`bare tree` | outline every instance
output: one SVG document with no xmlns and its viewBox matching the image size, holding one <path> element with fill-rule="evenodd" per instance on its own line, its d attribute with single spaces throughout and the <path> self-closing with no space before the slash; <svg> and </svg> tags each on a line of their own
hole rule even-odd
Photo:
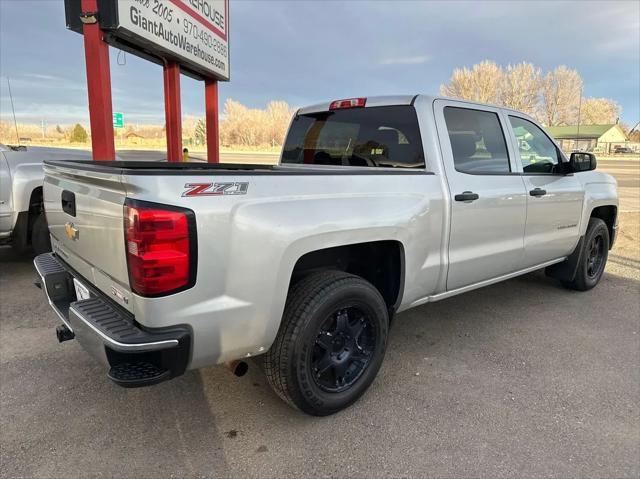
<svg viewBox="0 0 640 479">
<path fill-rule="evenodd" d="M 501 105 L 521 111 L 533 116 L 537 113 L 540 98 L 541 76 L 540 69 L 529 63 L 523 62 L 516 65 L 508 65 L 502 78 L 500 102 Z"/>
<path fill-rule="evenodd" d="M 508 65 L 505 69 L 491 61 L 486 60 L 469 68 L 455 69 L 448 84 L 441 86 L 441 94 L 448 96 L 486 103 L 494 103 L 522 111 L 536 117 L 546 125 L 576 124 L 578 117 L 578 112 L 583 81 L 577 71 L 562 65 L 549 72 L 543 78 L 539 68 L 530 63 L 524 62 L 514 65 Z M 599 103 L 597 107 L 593 105 L 587 105 L 587 112 L 594 109 L 598 112 L 596 117 L 607 117 L 614 109 L 605 107 Z"/>
<path fill-rule="evenodd" d="M 582 102 L 581 111 L 581 123 L 589 125 L 592 124 L 612 124 L 616 122 L 620 116 L 622 109 L 615 101 L 605 98 L 588 98 Z"/>
<path fill-rule="evenodd" d="M 253 124 L 254 122 L 251 116 L 250 111 L 247 107 L 236 101 L 229 99 L 225 102 L 224 111 L 224 120 L 220 126 L 220 137 L 222 144 L 237 145 L 250 145 L 254 143 L 256 139 L 255 129 Z"/>
<path fill-rule="evenodd" d="M 205 122 L 201 119 L 199 119 L 196 124 L 194 129 L 194 133 L 193 137 L 198 145 L 204 145 L 206 142 L 206 127 Z"/>
<path fill-rule="evenodd" d="M 224 113 L 224 118 L 220 126 L 220 137 L 223 145 L 256 146 L 266 145 L 273 146 L 282 144 L 287 127 L 293 112 L 290 106 L 284 101 L 275 101 L 269 102 L 266 109 L 251 109 L 234 100 L 229 99 L 225 104 Z"/>
<path fill-rule="evenodd" d="M 502 68 L 492 61 L 485 60 L 469 69 L 465 67 L 461 69 L 455 69 L 447 85 L 442 85 L 440 90 L 443 95 L 485 103 L 499 103 L 501 94 L 500 92 L 503 74 Z"/>
<path fill-rule="evenodd" d="M 294 111 L 285 101 L 272 101 L 267 104 L 266 113 L 268 123 L 267 124 L 267 132 L 268 140 L 272 146 L 283 145 L 285 133 Z"/>
<path fill-rule="evenodd" d="M 552 71 L 548 72 L 542 82 L 542 100 L 540 118 L 547 126 L 566 125 L 576 124 L 577 120 L 582 86 L 582 80 L 578 72 L 563 65 L 561 65 Z"/>
</svg>

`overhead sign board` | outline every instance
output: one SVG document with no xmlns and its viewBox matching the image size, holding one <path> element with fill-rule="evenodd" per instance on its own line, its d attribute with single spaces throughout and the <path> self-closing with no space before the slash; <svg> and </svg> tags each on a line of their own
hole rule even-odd
<svg viewBox="0 0 640 479">
<path fill-rule="evenodd" d="M 116 128 L 124 128 L 124 118 L 123 113 L 119 112 L 113 112 L 113 127 Z"/>
<path fill-rule="evenodd" d="M 177 61 L 183 67 L 201 76 L 228 82 L 230 75 L 229 64 L 228 19 L 229 6 L 227 0 L 98 0 L 98 19 L 101 28 L 107 32 L 106 41 L 117 47 L 148 57 Z M 82 25 L 80 21 L 80 0 L 65 0 L 67 25 L 72 30 L 82 32 Z"/>
</svg>

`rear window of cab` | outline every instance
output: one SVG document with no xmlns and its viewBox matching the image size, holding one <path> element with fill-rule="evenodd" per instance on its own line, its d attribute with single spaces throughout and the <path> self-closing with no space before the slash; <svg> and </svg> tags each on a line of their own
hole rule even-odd
<svg viewBox="0 0 640 479">
<path fill-rule="evenodd" d="M 294 117 L 284 145 L 281 164 L 305 164 L 360 167 L 379 167 L 424 168 L 425 163 L 422 145 L 415 108 L 411 105 L 342 109 L 299 115 Z"/>
</svg>

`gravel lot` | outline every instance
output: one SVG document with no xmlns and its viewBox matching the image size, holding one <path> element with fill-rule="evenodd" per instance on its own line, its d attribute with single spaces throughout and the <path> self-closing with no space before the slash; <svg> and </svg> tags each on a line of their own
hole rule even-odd
<svg viewBox="0 0 640 479">
<path fill-rule="evenodd" d="M 382 371 L 367 394 L 350 409 L 328 418 L 311 418 L 291 410 L 272 393 L 255 367 L 239 379 L 220 367 L 208 368 L 151 388 L 128 390 L 115 386 L 104 377 L 104 371 L 73 341 L 58 345 L 54 333 L 56 321 L 41 292 L 31 285 L 35 275 L 29 258 L 16 258 L 9 248 L 0 249 L 0 477 L 67 477 L 71 476 L 126 477 L 348 477 L 479 477 L 640 477 L 640 213 L 638 161 L 602 165 L 618 177 L 623 195 L 620 236 L 600 286 L 587 294 L 565 290 L 539 272 L 403 313 L 391 331 L 390 346 Z"/>
</svg>

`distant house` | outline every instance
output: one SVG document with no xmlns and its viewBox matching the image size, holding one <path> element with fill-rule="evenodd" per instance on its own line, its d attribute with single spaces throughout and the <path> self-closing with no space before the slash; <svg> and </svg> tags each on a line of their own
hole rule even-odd
<svg viewBox="0 0 640 479">
<path fill-rule="evenodd" d="M 143 135 L 133 132 L 129 132 L 125 135 L 127 139 L 137 138 L 142 139 L 145 137 Z"/>
<path fill-rule="evenodd" d="M 125 136 L 127 140 L 130 144 L 140 144 L 141 142 L 144 138 L 144 136 L 134 132 L 129 132 L 125 134 Z"/>
<path fill-rule="evenodd" d="M 556 126 L 546 127 L 546 131 L 558 142 L 563 150 L 568 151 L 576 149 L 586 151 L 597 151 L 605 153 L 611 153 L 616 145 L 624 146 L 630 140 L 618 124 L 608 124 L 606 125 L 584 125 Z"/>
</svg>

